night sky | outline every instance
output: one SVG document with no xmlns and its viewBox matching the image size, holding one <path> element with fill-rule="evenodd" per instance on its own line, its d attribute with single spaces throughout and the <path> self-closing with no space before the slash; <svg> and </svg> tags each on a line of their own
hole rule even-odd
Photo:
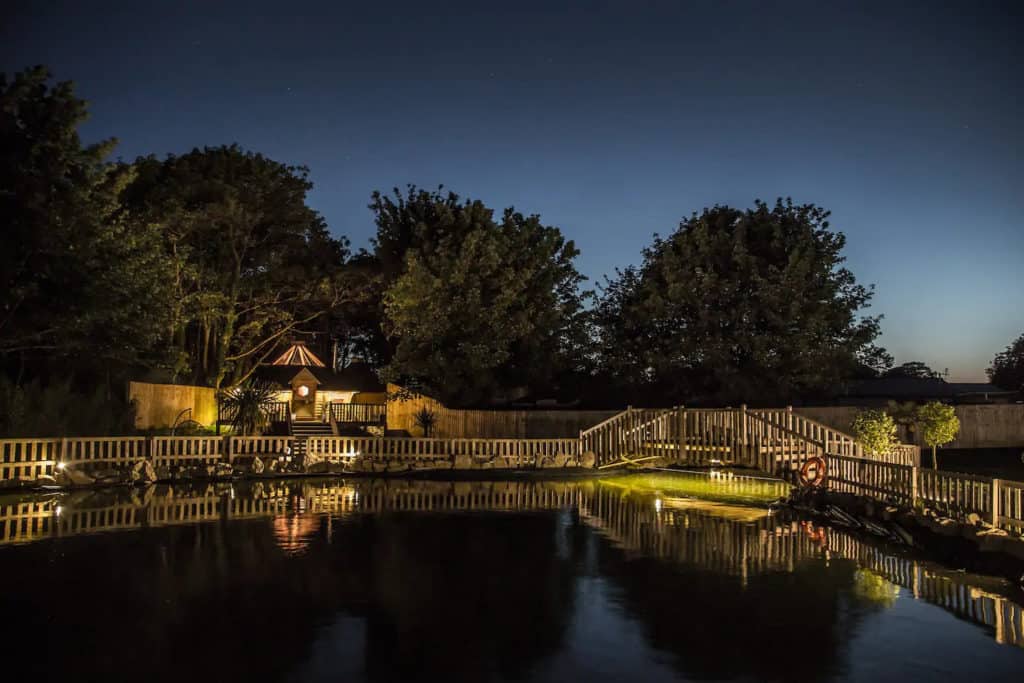
<svg viewBox="0 0 1024 683">
<path fill-rule="evenodd" d="M 653 232 L 670 233 L 682 217 L 718 202 L 742 206 L 781 195 L 831 208 L 834 227 L 847 232 L 849 265 L 860 281 L 878 286 L 872 312 L 885 314 L 883 343 L 899 362 L 920 359 L 962 381 L 981 381 L 991 357 L 1024 330 L 1024 99 L 1024 3 L 656 2 L 442 3 L 161 2 L 6 2 L 0 22 L 0 69 L 7 72 L 46 63 L 59 80 L 74 80 L 93 114 L 82 133 L 88 142 L 116 135 L 122 159 L 234 142 L 279 160 L 309 166 L 316 187 L 310 199 L 334 231 L 365 247 L 375 227 L 367 207 L 370 191 L 412 184 L 446 187 L 499 208 L 511 204 L 560 227 L 582 249 L 579 266 L 593 281 L 639 259 Z"/>
</svg>

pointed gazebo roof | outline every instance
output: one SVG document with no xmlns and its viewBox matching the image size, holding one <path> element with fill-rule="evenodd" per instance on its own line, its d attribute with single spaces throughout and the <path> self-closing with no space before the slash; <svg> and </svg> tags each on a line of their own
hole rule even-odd
<svg viewBox="0 0 1024 683">
<path fill-rule="evenodd" d="M 273 361 L 272 365 L 326 367 L 324 363 L 311 351 L 306 347 L 305 342 L 298 341 L 292 344 L 283 354 Z"/>
</svg>

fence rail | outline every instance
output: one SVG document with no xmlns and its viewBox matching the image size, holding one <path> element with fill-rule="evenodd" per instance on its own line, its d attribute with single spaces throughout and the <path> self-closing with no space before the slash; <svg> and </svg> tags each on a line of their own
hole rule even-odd
<svg viewBox="0 0 1024 683">
<path fill-rule="evenodd" d="M 1024 535 L 1024 482 L 998 479 L 968 474 L 923 468 L 917 466 L 888 463 L 868 458 L 859 458 L 827 455 L 828 488 L 835 491 L 873 497 L 880 500 L 909 507 L 917 503 L 933 508 L 951 517 L 963 519 L 972 514 L 977 515 L 986 524 Z"/>
</svg>

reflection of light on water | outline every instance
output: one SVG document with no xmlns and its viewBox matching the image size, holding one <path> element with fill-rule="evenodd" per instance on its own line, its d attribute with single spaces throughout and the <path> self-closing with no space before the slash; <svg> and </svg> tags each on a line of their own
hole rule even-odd
<svg viewBox="0 0 1024 683">
<path fill-rule="evenodd" d="M 661 512 L 662 508 L 662 502 L 660 498 L 656 498 L 654 503 L 656 512 Z"/>
<path fill-rule="evenodd" d="M 272 523 L 273 533 L 277 544 L 287 555 L 298 555 L 304 553 L 319 530 L 320 526 L 319 518 L 307 515 L 294 514 L 296 515 L 282 515 L 274 517 Z"/>
</svg>

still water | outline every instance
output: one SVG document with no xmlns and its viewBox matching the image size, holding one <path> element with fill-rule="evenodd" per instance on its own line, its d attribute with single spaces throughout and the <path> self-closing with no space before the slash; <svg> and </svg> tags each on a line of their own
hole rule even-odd
<svg viewBox="0 0 1024 683">
<path fill-rule="evenodd" d="M 7 628 L 1 641 L 7 680 L 156 681 L 678 681 L 683 680 L 860 681 L 1024 681 L 1024 597 L 1005 582 L 959 573 L 841 529 L 823 528 L 783 512 L 770 513 L 766 502 L 782 493 L 773 483 L 639 475 L 602 480 L 461 482 L 394 480 L 305 480 L 0 499 L 0 605 Z"/>
</svg>

